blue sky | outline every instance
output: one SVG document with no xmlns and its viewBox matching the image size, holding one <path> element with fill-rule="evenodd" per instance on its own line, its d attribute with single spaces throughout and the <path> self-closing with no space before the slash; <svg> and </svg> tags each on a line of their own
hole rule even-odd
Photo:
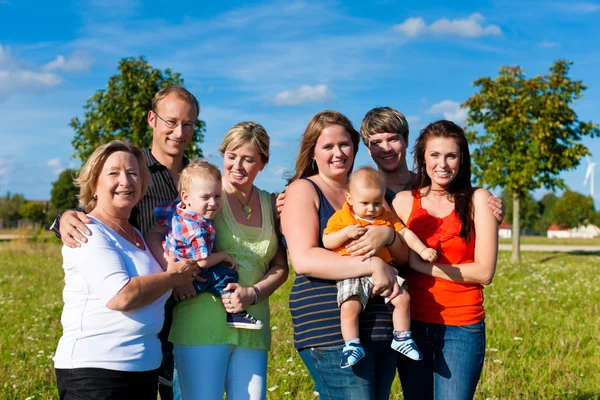
<svg viewBox="0 0 600 400">
<path fill-rule="evenodd" d="M 441 1 L 374 1 L 330 2 L 326 1 L 224 2 L 107 0 L 78 0 L 58 2 L 18 0 L 0 0 L 0 195 L 7 191 L 22 193 L 29 199 L 48 199 L 52 183 L 63 168 L 80 166 L 72 156 L 70 118 L 82 115 L 84 102 L 98 89 L 104 88 L 121 58 L 144 55 L 153 67 L 181 72 L 187 86 L 201 101 L 201 119 L 208 123 L 203 150 L 212 162 L 222 163 L 216 150 L 226 131 L 238 121 L 253 120 L 265 126 L 272 139 L 272 161 L 256 180 L 259 187 L 278 192 L 285 186 L 281 174 L 293 167 L 301 133 L 314 113 L 332 108 L 346 114 L 358 128 L 365 113 L 375 106 L 390 105 L 406 115 L 410 125 L 410 148 L 419 130 L 431 121 L 444 118 L 460 121 L 465 115 L 457 106 L 473 94 L 472 81 L 483 76 L 495 76 L 502 65 L 521 65 L 529 76 L 544 73 L 558 57 L 574 61 L 570 77 L 583 80 L 589 87 L 575 107 L 580 119 L 600 122 L 600 45 L 600 1 L 466 1 L 450 6 Z M 573 190 L 589 193 L 582 183 L 587 165 L 585 160 L 578 169 L 561 174 Z M 584 140 L 596 160 L 600 160 L 600 139 Z M 364 146 L 358 153 L 358 165 L 371 163 Z M 596 193 L 600 193 L 600 182 L 597 177 Z"/>
</svg>

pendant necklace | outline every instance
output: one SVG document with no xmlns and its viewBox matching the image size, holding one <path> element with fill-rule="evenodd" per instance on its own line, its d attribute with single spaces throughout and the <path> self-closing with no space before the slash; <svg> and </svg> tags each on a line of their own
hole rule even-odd
<svg viewBox="0 0 600 400">
<path fill-rule="evenodd" d="M 132 228 L 134 233 L 133 237 L 123 228 L 109 217 L 107 212 L 101 207 L 100 207 L 104 212 L 106 214 L 106 218 L 114 224 L 123 232 L 124 232 L 127 237 L 128 238 L 132 240 L 136 247 L 140 248 L 141 244 L 135 239 L 135 230 L 136 229 Z"/>
<path fill-rule="evenodd" d="M 254 186 L 252 185 L 250 194 L 248 204 L 244 204 L 242 200 L 231 186 L 229 183 L 229 186 L 232 192 L 238 200 L 242 206 L 245 213 L 246 220 L 250 220 L 252 211 L 250 204 L 252 200 L 253 190 Z"/>
</svg>

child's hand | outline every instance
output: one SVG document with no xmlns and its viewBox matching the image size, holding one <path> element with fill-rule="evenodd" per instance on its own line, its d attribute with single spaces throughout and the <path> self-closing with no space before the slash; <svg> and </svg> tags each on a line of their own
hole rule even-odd
<svg viewBox="0 0 600 400">
<path fill-rule="evenodd" d="M 433 262 L 436 261 L 437 257 L 437 251 L 431 248 L 425 248 L 421 253 L 420 255 L 422 259 L 429 262 Z"/>
<path fill-rule="evenodd" d="M 227 264 L 229 269 L 238 271 L 238 267 L 237 264 L 230 255 L 227 254 L 224 259 L 223 262 L 223 263 Z"/>
<path fill-rule="evenodd" d="M 362 227 L 359 225 L 349 225 L 344 228 L 345 230 L 346 235 L 348 239 L 356 239 L 362 236 L 366 233 L 366 228 Z"/>
</svg>

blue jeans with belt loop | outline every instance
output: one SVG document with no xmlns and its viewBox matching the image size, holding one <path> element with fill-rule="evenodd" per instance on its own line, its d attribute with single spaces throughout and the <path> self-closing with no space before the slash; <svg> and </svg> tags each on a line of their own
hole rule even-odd
<svg viewBox="0 0 600 400">
<path fill-rule="evenodd" d="M 361 339 L 366 352 L 365 357 L 358 363 L 352 367 L 343 369 L 340 366 L 343 345 L 306 348 L 298 351 L 315 384 L 315 389 L 319 394 L 320 400 L 388 400 L 396 370 L 397 358 L 397 352 L 390 347 L 391 341 L 387 340 L 375 341 Z"/>
<path fill-rule="evenodd" d="M 423 355 L 423 361 L 413 361 L 402 355 L 398 356 L 398 369 L 405 400 L 436 399 L 469 400 L 473 398 L 482 371 L 485 355 L 486 338 L 484 321 L 470 325 L 458 326 L 451 326 L 411 320 L 412 337 Z"/>
</svg>

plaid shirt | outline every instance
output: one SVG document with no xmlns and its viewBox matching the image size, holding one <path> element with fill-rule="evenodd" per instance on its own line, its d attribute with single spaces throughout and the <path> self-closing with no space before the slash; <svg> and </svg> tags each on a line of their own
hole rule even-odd
<svg viewBox="0 0 600 400">
<path fill-rule="evenodd" d="M 185 204 L 180 201 L 172 202 L 159 204 L 155 209 L 154 213 L 158 223 L 162 225 L 166 225 L 168 229 L 167 234 L 163 242 L 163 247 L 167 255 L 178 260 L 189 259 L 200 261 L 211 255 L 215 234 L 215 230 L 211 221 L 206 219 L 194 212 L 185 209 Z"/>
</svg>

